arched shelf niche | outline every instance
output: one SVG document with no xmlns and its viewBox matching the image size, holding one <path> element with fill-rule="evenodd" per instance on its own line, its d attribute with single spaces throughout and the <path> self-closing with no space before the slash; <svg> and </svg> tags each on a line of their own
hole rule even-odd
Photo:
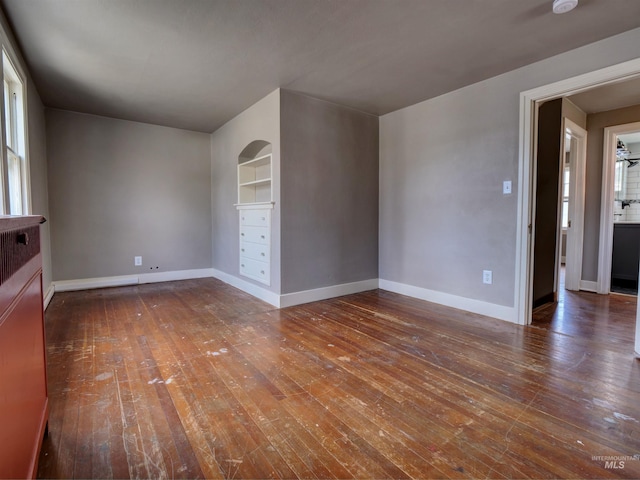
<svg viewBox="0 0 640 480">
<path fill-rule="evenodd" d="M 247 145 L 238 156 L 238 202 L 236 206 L 239 212 L 239 274 L 270 286 L 271 232 L 271 213 L 273 208 L 272 195 L 272 144 L 263 140 L 255 140 Z"/>
<path fill-rule="evenodd" d="M 255 140 L 248 144 L 242 151 L 238 157 L 238 205 L 246 205 L 272 202 L 272 143 L 262 140 Z"/>
</svg>

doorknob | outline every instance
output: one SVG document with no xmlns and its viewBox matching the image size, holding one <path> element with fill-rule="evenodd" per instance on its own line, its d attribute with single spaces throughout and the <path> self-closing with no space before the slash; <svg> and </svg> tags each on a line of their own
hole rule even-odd
<svg viewBox="0 0 640 480">
<path fill-rule="evenodd" d="M 571 220 L 568 220 L 568 228 L 571 228 Z"/>
</svg>

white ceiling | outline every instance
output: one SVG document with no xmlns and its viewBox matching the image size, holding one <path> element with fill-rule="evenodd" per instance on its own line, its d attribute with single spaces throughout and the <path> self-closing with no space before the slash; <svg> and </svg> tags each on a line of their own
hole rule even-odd
<svg viewBox="0 0 640 480">
<path fill-rule="evenodd" d="M 618 135 L 618 138 L 622 140 L 627 146 L 634 144 L 640 144 L 640 132 L 634 132 L 634 133 Z M 636 148 L 631 150 L 635 153 L 638 149 L 636 146 Z"/>
<path fill-rule="evenodd" d="M 576 10 L 560 16 L 551 13 L 552 0 L 31 0 L 0 0 L 0 4 L 14 29 L 43 101 L 46 106 L 207 132 L 211 132 L 279 86 L 378 115 L 386 113 L 627 30 L 640 26 L 640 0 L 581 0 Z"/>
</svg>

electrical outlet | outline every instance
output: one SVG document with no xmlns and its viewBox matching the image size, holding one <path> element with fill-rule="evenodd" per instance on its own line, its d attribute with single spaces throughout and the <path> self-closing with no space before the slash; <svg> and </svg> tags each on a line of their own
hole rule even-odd
<svg viewBox="0 0 640 480">
<path fill-rule="evenodd" d="M 488 270 L 483 270 L 483 284 L 492 284 L 492 271 Z"/>
<path fill-rule="evenodd" d="M 506 195 L 511 194 L 512 192 L 512 182 L 510 181 L 504 181 L 503 184 L 503 194 Z"/>
<path fill-rule="evenodd" d="M 134 259 L 134 266 L 142 266 L 142 256 L 135 256 Z"/>
</svg>

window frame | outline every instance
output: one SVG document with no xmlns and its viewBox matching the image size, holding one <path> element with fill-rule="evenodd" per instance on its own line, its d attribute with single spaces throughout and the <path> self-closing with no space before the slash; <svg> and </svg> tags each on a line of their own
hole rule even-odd
<svg viewBox="0 0 640 480">
<path fill-rule="evenodd" d="M 30 181 L 30 172 L 27 149 L 27 115 L 26 84 L 25 77 L 12 59 L 10 54 L 3 46 L 1 73 L 3 85 L 2 106 L 0 114 L 2 133 L 1 144 L 2 148 L 0 166 L 0 214 L 7 215 L 28 215 L 32 212 Z M 16 162 L 18 167 L 19 185 L 19 210 L 15 205 L 17 197 L 12 197 L 12 190 L 15 195 L 15 188 L 12 188 L 12 172 L 16 171 Z M 7 93 L 10 100 L 7 103 Z"/>
</svg>

